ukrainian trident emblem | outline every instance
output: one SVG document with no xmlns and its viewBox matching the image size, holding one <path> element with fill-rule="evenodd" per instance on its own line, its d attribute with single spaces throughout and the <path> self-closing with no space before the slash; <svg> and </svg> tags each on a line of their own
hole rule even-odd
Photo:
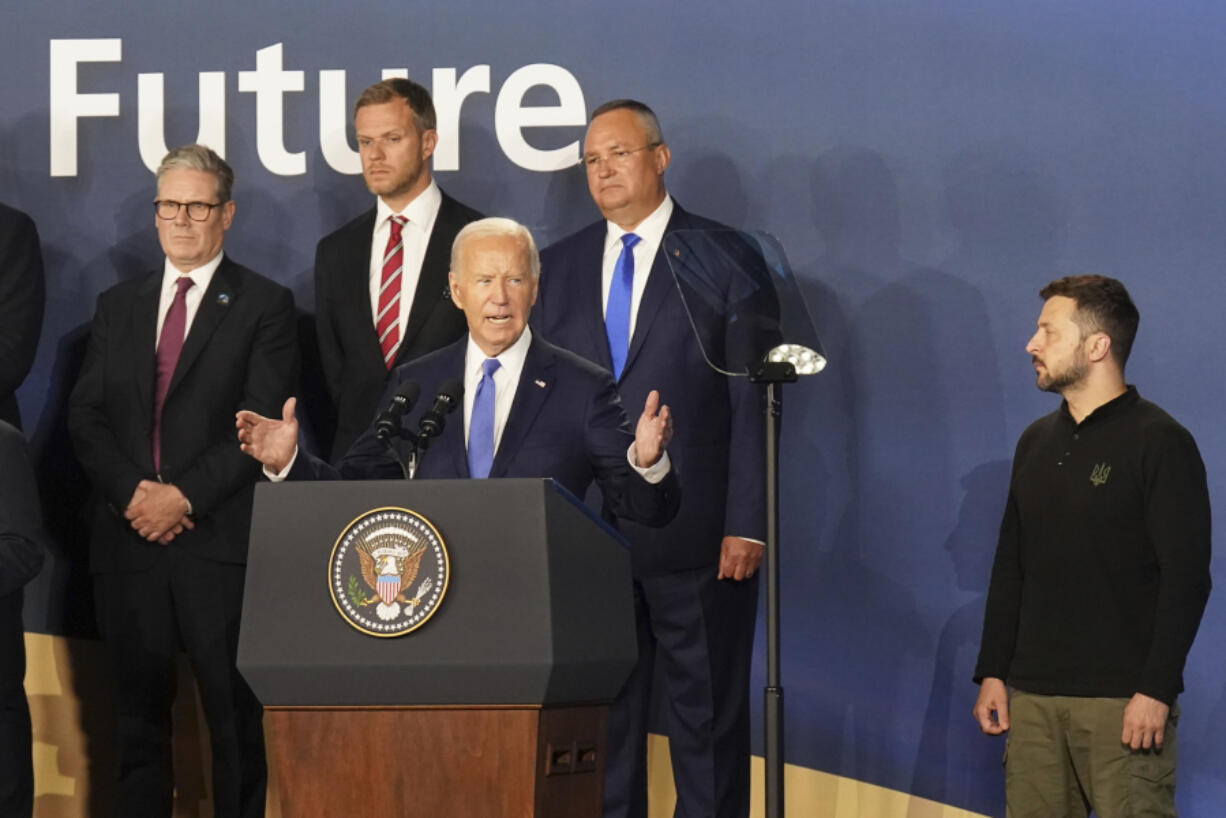
<svg viewBox="0 0 1226 818">
<path fill-rule="evenodd" d="M 1101 486 L 1107 482 L 1112 467 L 1106 463 L 1100 463 L 1095 466 L 1092 471 L 1090 477 L 1090 482 L 1096 487 Z"/>
</svg>

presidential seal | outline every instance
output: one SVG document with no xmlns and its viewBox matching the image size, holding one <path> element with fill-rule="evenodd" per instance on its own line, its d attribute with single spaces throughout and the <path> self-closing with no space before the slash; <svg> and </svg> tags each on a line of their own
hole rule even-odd
<svg viewBox="0 0 1226 818">
<path fill-rule="evenodd" d="M 329 562 L 329 589 L 336 608 L 349 624 L 366 634 L 382 637 L 400 636 L 420 628 L 437 610 L 445 594 L 449 579 L 449 560 L 443 541 L 432 524 L 419 514 L 403 508 L 387 507 L 372 510 L 355 519 L 338 537 Z"/>
</svg>

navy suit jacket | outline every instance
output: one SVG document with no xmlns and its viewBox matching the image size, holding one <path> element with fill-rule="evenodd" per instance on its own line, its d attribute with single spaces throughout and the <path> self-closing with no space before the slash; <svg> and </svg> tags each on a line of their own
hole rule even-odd
<svg viewBox="0 0 1226 818">
<path fill-rule="evenodd" d="M 192 505 L 197 527 L 176 537 L 169 547 L 219 562 L 246 563 L 253 486 L 259 477 L 259 465 L 238 448 L 233 417 L 240 408 L 276 416 L 297 382 L 300 359 L 291 291 L 224 257 L 213 277 L 187 334 L 163 407 L 161 479 L 178 486 Z M 159 479 L 153 464 L 151 438 L 158 307 L 163 270 L 116 285 L 99 296 L 84 364 L 70 399 L 69 427 L 75 450 L 101 501 L 91 531 L 91 566 L 94 572 L 139 570 L 150 565 L 167 546 L 147 543 L 133 531 L 123 514 L 139 481 Z"/>
<path fill-rule="evenodd" d="M 336 461 L 371 423 L 379 408 L 377 400 L 389 380 L 374 325 L 369 292 L 369 267 L 376 208 L 372 208 L 324 238 L 318 244 L 315 263 L 316 324 L 321 362 L 327 387 L 337 413 L 337 425 L 330 459 Z M 445 194 L 427 245 L 405 332 L 395 359 L 399 365 L 450 343 L 466 333 L 465 315 L 450 302 L 448 280 L 451 246 L 458 231 L 468 223 L 481 218 L 481 214 Z"/>
<path fill-rule="evenodd" d="M 493 478 L 552 478 L 580 498 L 594 481 L 599 485 L 608 506 L 619 516 L 649 525 L 665 524 L 678 511 L 679 493 L 675 467 L 660 484 L 649 484 L 627 464 L 627 451 L 634 439 L 610 374 L 533 334 L 515 396 L 489 475 Z M 415 380 L 423 390 L 418 405 L 401 417 L 402 429 L 417 431 L 419 418 L 431 406 L 438 387 L 448 380 L 463 380 L 467 336 L 447 347 L 397 368 L 378 406 L 386 406 L 403 383 Z M 377 439 L 372 424 L 334 468 L 301 449 L 288 479 L 370 479 L 403 477 L 399 466 Z M 422 459 L 416 477 L 420 479 L 469 478 L 462 408 L 457 407 Z"/>
<path fill-rule="evenodd" d="M 764 435 L 764 390 L 743 377 L 731 378 L 716 372 L 707 364 L 665 256 L 663 242 L 652 266 L 640 304 L 624 370 L 617 386 L 626 405 L 641 406 L 650 390 L 656 389 L 673 413 L 677 430 L 668 450 L 683 488 L 682 505 L 675 519 L 665 528 L 647 528 L 629 522 L 621 528 L 632 546 L 633 565 L 637 574 L 677 571 L 717 564 L 724 535 L 765 540 Z M 533 328 L 560 345 L 607 369 L 612 369 L 602 309 L 602 263 L 607 227 L 602 219 L 543 250 L 540 288 L 533 318 Z M 727 227 L 686 212 L 676 202 L 665 235 L 681 230 L 711 230 L 735 240 Z M 706 342 L 723 338 L 731 331 L 724 311 L 711 310 L 693 315 Z"/>
</svg>

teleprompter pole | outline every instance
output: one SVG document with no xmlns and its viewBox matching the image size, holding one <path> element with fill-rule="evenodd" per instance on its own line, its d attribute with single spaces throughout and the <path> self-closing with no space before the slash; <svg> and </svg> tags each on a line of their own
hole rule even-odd
<svg viewBox="0 0 1226 818">
<path fill-rule="evenodd" d="M 782 818 L 784 814 L 784 765 L 783 690 L 780 674 L 779 540 L 778 479 L 779 430 L 782 412 L 782 384 L 797 381 L 796 367 L 789 363 L 762 362 L 749 373 L 752 381 L 766 384 L 765 428 L 766 541 L 765 550 L 766 568 L 767 668 L 764 694 L 765 818 Z"/>
</svg>

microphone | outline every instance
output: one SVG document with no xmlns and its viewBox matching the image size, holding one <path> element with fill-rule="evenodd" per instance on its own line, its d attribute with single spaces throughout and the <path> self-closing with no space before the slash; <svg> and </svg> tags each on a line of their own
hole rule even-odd
<svg viewBox="0 0 1226 818">
<path fill-rule="evenodd" d="M 423 415 L 419 421 L 420 434 L 419 439 L 419 445 L 424 449 L 429 438 L 435 437 L 442 433 L 445 426 L 445 416 L 454 410 L 462 398 L 464 391 L 463 384 L 458 380 L 452 379 L 443 383 L 439 390 L 432 408 Z"/>
<path fill-rule="evenodd" d="M 416 403 L 420 394 L 420 387 L 415 381 L 407 381 L 398 389 L 386 410 L 380 414 L 376 421 L 376 438 L 385 444 L 394 436 L 400 436 L 400 417 Z"/>
</svg>

